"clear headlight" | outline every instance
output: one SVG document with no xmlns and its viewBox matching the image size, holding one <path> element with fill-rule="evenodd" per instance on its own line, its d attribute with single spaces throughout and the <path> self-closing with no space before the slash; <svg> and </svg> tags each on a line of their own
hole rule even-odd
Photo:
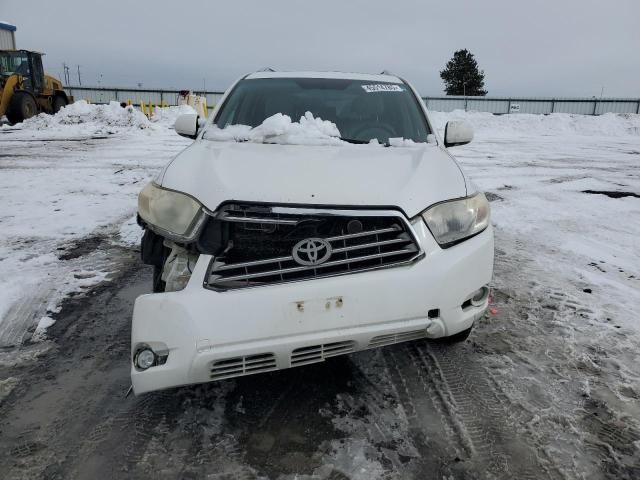
<svg viewBox="0 0 640 480">
<path fill-rule="evenodd" d="M 479 193 L 467 198 L 449 201 L 434 205 L 421 214 L 431 232 L 438 243 L 445 248 L 483 231 L 488 226 L 490 219 L 490 210 L 488 201 L 483 193 Z"/>
<path fill-rule="evenodd" d="M 189 240 L 195 233 L 203 217 L 202 205 L 190 196 L 182 193 L 162 188 L 151 182 L 140 193 L 138 199 L 138 212 L 141 218 L 150 225 L 159 229 L 168 236 L 180 240 Z"/>
</svg>

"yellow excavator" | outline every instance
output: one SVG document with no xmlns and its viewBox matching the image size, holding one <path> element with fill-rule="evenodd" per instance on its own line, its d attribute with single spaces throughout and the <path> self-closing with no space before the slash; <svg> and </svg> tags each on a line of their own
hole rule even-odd
<svg viewBox="0 0 640 480">
<path fill-rule="evenodd" d="M 55 77 L 45 74 L 42 63 L 42 53 L 24 50 L 0 50 L 0 118 L 5 115 L 10 123 L 15 124 L 42 112 L 53 114 L 57 113 L 61 108 L 73 102 L 73 97 L 67 95 L 63 88 L 62 82 Z"/>
</svg>

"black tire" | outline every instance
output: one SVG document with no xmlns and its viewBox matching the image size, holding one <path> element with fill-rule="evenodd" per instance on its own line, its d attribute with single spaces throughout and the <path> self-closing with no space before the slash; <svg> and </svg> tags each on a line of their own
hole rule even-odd
<svg viewBox="0 0 640 480">
<path fill-rule="evenodd" d="M 7 110 L 6 115 L 10 123 L 14 124 L 19 123 L 27 119 L 32 117 L 38 113 L 38 107 L 33 95 L 23 91 L 19 91 L 14 93 Z"/>
<path fill-rule="evenodd" d="M 61 95 L 56 95 L 53 100 L 53 104 L 52 105 L 54 114 L 58 113 L 63 107 L 67 106 L 67 101 L 65 97 Z"/>
<path fill-rule="evenodd" d="M 439 343 L 446 345 L 452 345 L 456 344 L 461 343 L 467 340 L 472 330 L 472 326 L 470 328 L 453 335 L 446 337 L 440 338 L 436 340 Z"/>
<path fill-rule="evenodd" d="M 161 279 L 162 273 L 162 267 L 154 266 L 153 275 L 153 293 L 160 293 L 165 291 L 166 283 Z"/>
</svg>

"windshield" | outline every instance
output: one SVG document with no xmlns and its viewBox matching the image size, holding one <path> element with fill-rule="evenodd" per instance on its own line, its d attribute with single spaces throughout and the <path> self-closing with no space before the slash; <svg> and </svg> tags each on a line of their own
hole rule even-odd
<svg viewBox="0 0 640 480">
<path fill-rule="evenodd" d="M 270 78 L 266 79 L 247 79 L 239 82 L 223 105 L 214 123 L 220 128 L 236 125 L 259 126 L 269 117 L 278 113 L 288 115 L 295 123 L 309 111 L 314 116 L 335 123 L 342 139 L 359 143 L 366 143 L 374 139 L 385 144 L 392 138 L 402 138 L 425 143 L 430 132 L 424 116 L 412 91 L 404 84 L 343 79 L 293 78 Z"/>
<path fill-rule="evenodd" d="M 28 75 L 29 71 L 28 66 L 28 58 L 26 53 L 18 51 L 6 52 L 0 52 L 0 76 L 7 76 L 15 74 Z"/>
</svg>

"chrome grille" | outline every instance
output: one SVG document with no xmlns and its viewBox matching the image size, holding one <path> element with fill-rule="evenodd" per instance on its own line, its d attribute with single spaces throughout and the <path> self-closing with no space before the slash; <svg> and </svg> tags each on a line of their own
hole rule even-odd
<svg viewBox="0 0 640 480">
<path fill-rule="evenodd" d="M 273 207 L 246 207 L 231 205 L 216 214 L 216 219 L 228 225 L 228 238 L 223 252 L 212 259 L 205 283 L 206 287 L 222 290 L 318 278 L 402 265 L 412 262 L 420 256 L 421 252 L 405 219 L 398 212 L 365 212 L 350 210 L 326 210 Z M 331 256 L 324 263 L 313 265 L 302 265 L 295 260 L 292 251 L 297 242 L 311 238 L 321 238 L 331 246 Z"/>
<path fill-rule="evenodd" d="M 276 360 L 273 352 L 253 355 L 230 358 L 214 361 L 211 366 L 210 376 L 211 380 L 218 380 L 269 371 L 276 370 Z"/>
<path fill-rule="evenodd" d="M 355 342 L 351 341 L 342 341 L 333 343 L 297 348 L 291 354 L 291 367 L 321 362 L 328 358 L 353 352 L 355 347 Z"/>
</svg>

